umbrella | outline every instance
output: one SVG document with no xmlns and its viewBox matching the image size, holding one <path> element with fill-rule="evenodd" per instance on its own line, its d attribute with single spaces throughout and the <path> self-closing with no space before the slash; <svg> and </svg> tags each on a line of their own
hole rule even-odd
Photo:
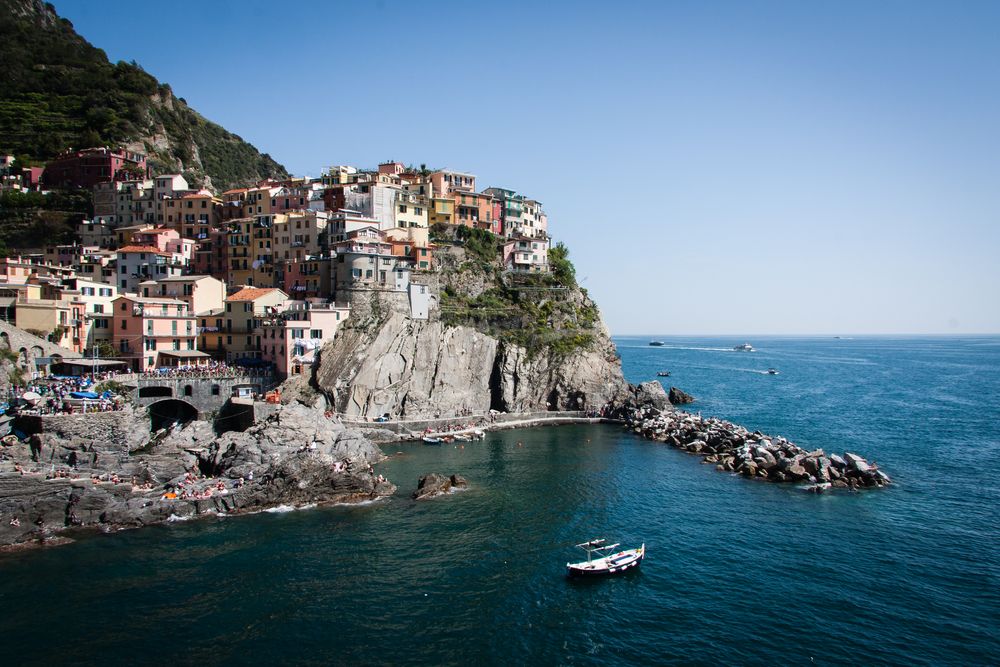
<svg viewBox="0 0 1000 667">
<path fill-rule="evenodd" d="M 27 391 L 20 397 L 25 400 L 32 403 L 38 401 L 43 397 L 41 395 L 35 392 L 31 391 Z"/>
</svg>

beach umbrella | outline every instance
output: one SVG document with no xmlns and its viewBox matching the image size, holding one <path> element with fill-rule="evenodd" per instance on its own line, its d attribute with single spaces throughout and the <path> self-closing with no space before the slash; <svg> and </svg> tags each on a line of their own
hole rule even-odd
<svg viewBox="0 0 1000 667">
<path fill-rule="evenodd" d="M 32 391 L 28 391 L 22 394 L 21 398 L 30 403 L 36 402 L 43 397 L 39 394 Z"/>
</svg>

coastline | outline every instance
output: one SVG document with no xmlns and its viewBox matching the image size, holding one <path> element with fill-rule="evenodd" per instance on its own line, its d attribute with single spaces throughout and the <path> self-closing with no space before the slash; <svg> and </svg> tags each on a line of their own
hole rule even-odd
<svg viewBox="0 0 1000 667">
<path fill-rule="evenodd" d="M 345 427 L 360 431 L 363 435 L 376 444 L 417 441 L 426 436 L 435 437 L 466 435 L 479 431 L 483 432 L 573 424 L 591 424 L 600 423 L 624 425 L 624 421 L 617 418 L 594 415 L 585 411 L 550 411 L 544 412 L 484 414 L 445 418 L 401 420 L 382 422 L 352 420 L 343 415 L 335 415 Z"/>
</svg>

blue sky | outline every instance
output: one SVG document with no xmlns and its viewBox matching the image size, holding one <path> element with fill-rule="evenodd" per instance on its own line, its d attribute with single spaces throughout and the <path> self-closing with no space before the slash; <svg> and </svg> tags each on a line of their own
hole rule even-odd
<svg viewBox="0 0 1000 667">
<path fill-rule="evenodd" d="M 447 2 L 172 2 L 168 5 L 104 0 L 59 0 L 56 9 L 113 60 L 135 60 L 205 115 L 269 153 L 297 175 L 318 175 L 327 164 L 373 165 L 389 159 L 474 172 L 480 186 L 512 187 L 544 202 L 553 236 L 569 246 L 579 274 L 615 334 L 787 334 L 1000 332 L 1000 42 L 1000 3 L 837 2 L 487 3 Z"/>
</svg>

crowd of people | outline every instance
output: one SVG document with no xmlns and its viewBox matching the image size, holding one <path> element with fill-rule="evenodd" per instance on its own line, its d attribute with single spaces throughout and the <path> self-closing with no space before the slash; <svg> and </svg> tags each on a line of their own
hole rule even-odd
<svg viewBox="0 0 1000 667">
<path fill-rule="evenodd" d="M 76 376 L 45 376 L 32 380 L 23 386 L 10 385 L 5 402 L 0 403 L 0 414 L 15 412 L 20 414 L 45 415 L 102 412 L 121 410 L 125 404 L 125 398 L 107 390 L 97 393 L 92 390 L 100 382 L 111 378 L 102 372 L 96 375 Z"/>
<path fill-rule="evenodd" d="M 222 479 L 213 480 L 201 474 L 197 474 L 189 471 L 181 481 L 174 487 L 169 489 L 161 496 L 161 500 L 201 500 L 208 499 L 218 495 L 226 495 L 235 490 L 241 488 L 249 481 L 253 480 L 252 471 L 247 479 L 243 477 L 232 481 L 227 485 L 226 480 Z"/>
<path fill-rule="evenodd" d="M 174 367 L 164 367 L 147 371 L 140 374 L 144 377 L 161 378 L 204 378 L 242 376 L 260 376 L 273 374 L 270 366 L 255 366 L 251 367 L 234 364 L 229 364 L 223 361 L 212 360 L 205 364 L 195 365 L 181 365 Z"/>
</svg>

